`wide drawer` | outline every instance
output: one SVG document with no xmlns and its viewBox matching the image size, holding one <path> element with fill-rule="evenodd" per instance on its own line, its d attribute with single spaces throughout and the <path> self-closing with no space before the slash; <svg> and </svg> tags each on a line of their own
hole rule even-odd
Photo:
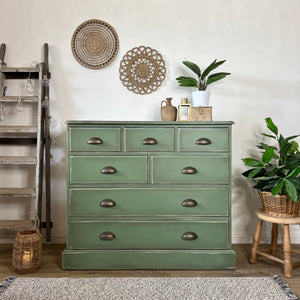
<svg viewBox="0 0 300 300">
<path fill-rule="evenodd" d="M 141 152 L 158 151 L 174 151 L 174 128 L 163 128 L 125 128 L 124 131 L 125 151 L 137 151 Z"/>
<path fill-rule="evenodd" d="M 70 156 L 70 183 L 140 183 L 147 183 L 147 156 Z"/>
<path fill-rule="evenodd" d="M 196 189 L 160 188 L 156 189 L 144 188 L 136 188 L 138 189 L 126 188 L 108 189 L 95 188 L 85 189 L 75 188 L 70 190 L 69 207 L 71 216 L 164 216 L 228 216 L 229 195 L 228 188 L 210 188 Z"/>
<path fill-rule="evenodd" d="M 179 151 L 229 151 L 229 128 L 200 128 L 202 129 L 195 128 L 191 128 L 187 129 L 183 128 L 178 128 L 179 138 Z"/>
<path fill-rule="evenodd" d="M 70 151 L 92 151 L 90 152 L 97 151 L 95 152 L 102 151 L 120 151 L 120 128 L 70 128 Z"/>
<path fill-rule="evenodd" d="M 152 165 L 153 173 L 152 182 L 159 184 L 175 183 L 180 184 L 197 184 L 201 183 L 206 184 L 228 184 L 229 180 L 229 160 L 228 156 L 216 156 L 190 156 L 186 157 L 182 156 L 152 156 Z"/>
<path fill-rule="evenodd" d="M 70 222 L 70 245 L 71 249 L 161 249 L 224 249 L 228 248 L 228 222 L 224 221 L 191 222 L 173 221 L 169 222 L 155 221 L 129 221 L 122 221 L 73 221 Z"/>
</svg>

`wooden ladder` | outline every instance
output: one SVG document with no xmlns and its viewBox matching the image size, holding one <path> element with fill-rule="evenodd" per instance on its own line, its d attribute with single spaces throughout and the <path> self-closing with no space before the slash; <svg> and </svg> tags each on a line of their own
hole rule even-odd
<svg viewBox="0 0 300 300">
<path fill-rule="evenodd" d="M 35 166 L 35 175 L 34 186 L 21 188 L 16 188 L 0 187 L 0 197 L 9 201 L 13 198 L 32 198 L 31 206 L 42 221 L 43 176 L 45 172 L 45 203 L 46 209 L 45 214 L 46 218 L 46 222 L 41 222 L 41 227 L 46 227 L 46 241 L 51 242 L 51 232 L 52 224 L 51 220 L 50 191 L 50 137 L 49 114 L 49 81 L 50 77 L 48 61 L 48 44 L 44 44 L 44 62 L 39 63 L 35 66 L 14 68 L 5 66 L 4 59 L 6 48 L 6 44 L 1 44 L 0 49 L 0 107 L 3 113 L 3 105 L 11 103 L 37 105 L 37 123 L 32 126 L 7 126 L 0 123 L 0 149 L 2 145 L 35 145 L 35 156 L 0 156 L 0 165 L 31 165 Z M 5 92 L 5 81 L 12 79 L 29 79 L 38 81 L 38 95 L 26 96 L 17 95 L 7 96 Z M 0 220 L 0 232 L 15 232 L 18 228 L 19 220 Z M 33 221 L 27 220 L 28 226 Z"/>
</svg>

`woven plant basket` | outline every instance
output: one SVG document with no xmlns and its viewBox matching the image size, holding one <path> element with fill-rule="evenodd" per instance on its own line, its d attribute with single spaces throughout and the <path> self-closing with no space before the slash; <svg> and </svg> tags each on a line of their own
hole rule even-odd
<svg viewBox="0 0 300 300">
<path fill-rule="evenodd" d="M 263 208 L 263 211 L 269 214 L 274 216 L 285 217 L 297 217 L 299 212 L 299 208 L 300 200 L 296 203 L 290 199 L 287 195 L 277 195 L 273 197 L 272 196 L 270 192 L 260 191 L 259 192 L 259 193 Z"/>
<path fill-rule="evenodd" d="M 37 215 L 33 212 L 29 212 L 24 214 L 20 220 L 19 225 L 18 232 L 15 239 L 14 243 L 12 261 L 12 265 L 15 271 L 22 274 L 29 273 L 36 271 L 40 265 L 41 259 L 41 250 L 42 246 L 41 241 L 41 235 L 39 231 L 39 227 L 40 221 Z M 22 222 L 25 215 L 30 215 L 28 214 L 34 215 L 36 219 L 35 229 L 31 229 L 21 230 L 22 226 Z"/>
</svg>

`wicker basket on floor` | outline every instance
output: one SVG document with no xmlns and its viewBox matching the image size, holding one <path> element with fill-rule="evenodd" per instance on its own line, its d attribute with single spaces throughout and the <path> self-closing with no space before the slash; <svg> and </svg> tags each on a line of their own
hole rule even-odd
<svg viewBox="0 0 300 300">
<path fill-rule="evenodd" d="M 41 241 L 41 235 L 39 231 L 39 227 L 40 221 L 37 215 L 32 212 L 28 212 L 23 215 L 20 221 L 17 235 L 14 242 L 12 261 L 12 265 L 15 271 L 22 274 L 29 273 L 36 271 L 40 265 L 41 257 L 41 250 L 42 246 Z M 36 229 L 31 229 L 21 230 L 22 227 L 22 223 L 24 216 L 29 214 L 34 215 L 36 219 Z"/>
<path fill-rule="evenodd" d="M 264 212 L 274 216 L 285 217 L 297 217 L 299 213 L 299 208 L 300 200 L 296 203 L 290 199 L 287 195 L 277 195 L 273 197 L 272 196 L 270 192 L 260 191 L 259 192 L 259 193 L 263 208 Z"/>
</svg>

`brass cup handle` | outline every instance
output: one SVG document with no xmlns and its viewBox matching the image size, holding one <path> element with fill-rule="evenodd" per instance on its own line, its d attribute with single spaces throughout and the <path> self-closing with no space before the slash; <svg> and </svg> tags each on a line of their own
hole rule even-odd
<svg viewBox="0 0 300 300">
<path fill-rule="evenodd" d="M 108 166 L 104 167 L 101 171 L 101 174 L 113 174 L 117 172 L 117 171 L 114 167 L 110 166 Z"/>
<path fill-rule="evenodd" d="M 109 199 L 105 199 L 100 202 L 100 207 L 110 208 L 115 206 L 116 204 L 113 200 Z"/>
<path fill-rule="evenodd" d="M 110 232 L 104 232 L 102 233 L 101 233 L 99 238 L 101 239 L 99 240 L 112 240 L 116 238 L 114 237 L 116 237 L 114 233 Z"/>
<path fill-rule="evenodd" d="M 198 205 L 197 201 L 196 201 L 193 199 L 186 199 L 182 202 L 182 206 L 185 207 L 196 207 Z"/>
<path fill-rule="evenodd" d="M 183 173 L 181 174 L 195 174 L 197 173 L 197 169 L 193 167 L 189 167 L 191 166 L 183 168 L 181 172 Z"/>
<path fill-rule="evenodd" d="M 103 142 L 101 138 L 97 137 L 91 137 L 87 142 L 87 144 L 94 145 L 103 144 Z"/>
<path fill-rule="evenodd" d="M 192 232 L 186 232 L 182 234 L 182 239 L 185 240 L 196 240 L 198 237 L 196 233 Z"/>
<path fill-rule="evenodd" d="M 149 138 L 145 138 L 142 142 L 143 145 L 154 145 L 158 143 L 156 139 L 151 137 L 147 137 Z"/>
<path fill-rule="evenodd" d="M 211 140 L 210 140 L 207 138 L 199 138 L 196 142 L 197 145 L 207 145 L 211 144 Z"/>
</svg>

